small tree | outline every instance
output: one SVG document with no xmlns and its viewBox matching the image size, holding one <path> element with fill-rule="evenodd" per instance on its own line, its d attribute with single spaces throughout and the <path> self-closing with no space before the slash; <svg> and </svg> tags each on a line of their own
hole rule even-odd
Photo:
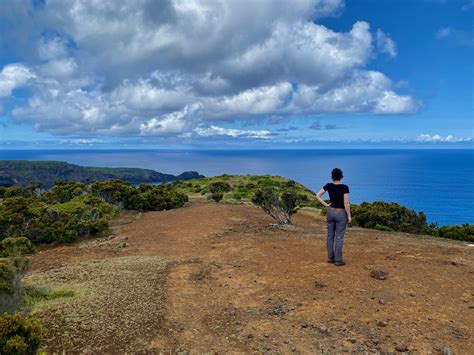
<svg viewBox="0 0 474 355">
<path fill-rule="evenodd" d="M 261 207 L 275 219 L 277 225 L 281 225 L 292 224 L 291 215 L 294 213 L 298 198 L 297 194 L 293 191 L 285 191 L 280 194 L 275 190 L 269 187 L 257 191 L 252 199 L 253 203 Z"/>
<path fill-rule="evenodd" d="M 0 314 L 6 311 L 10 313 L 17 311 L 20 306 L 22 297 L 22 286 L 21 281 L 28 269 L 29 265 L 29 258 L 23 254 L 35 252 L 35 248 L 27 238 L 23 237 L 16 238 L 8 237 L 3 240 L 1 244 L 3 249 L 2 253 L 7 256 L 4 258 L 0 258 Z"/>
</svg>

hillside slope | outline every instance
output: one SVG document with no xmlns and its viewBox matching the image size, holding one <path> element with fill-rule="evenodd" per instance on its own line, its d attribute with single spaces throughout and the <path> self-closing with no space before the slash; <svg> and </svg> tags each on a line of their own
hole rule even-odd
<svg viewBox="0 0 474 355">
<path fill-rule="evenodd" d="M 451 351 L 460 354 L 474 353 L 474 248 L 465 243 L 404 234 L 354 228 L 348 230 L 345 246 L 346 267 L 339 267 L 326 263 L 324 218 L 304 209 L 294 216 L 295 226 L 281 228 L 270 227 L 271 219 L 257 207 L 246 204 L 218 204 L 193 201 L 185 208 L 161 212 L 122 215 L 116 222 L 107 238 L 90 239 L 73 245 L 45 248 L 32 258 L 32 268 L 26 278 L 27 285 L 75 291 L 75 297 L 39 302 L 32 308 L 48 330 L 42 349 L 50 352 L 71 352 L 88 351 L 93 353 L 190 351 L 195 353 L 222 352 L 322 353 L 407 350 L 414 353 Z M 388 279 L 378 281 L 369 275 L 375 269 L 388 271 Z"/>
<path fill-rule="evenodd" d="M 0 161 L 0 186 L 26 185 L 34 182 L 41 181 L 44 187 L 51 187 L 55 181 L 78 181 L 88 183 L 94 180 L 99 180 L 118 179 L 128 181 L 135 184 L 144 183 L 157 183 L 202 178 L 203 176 L 196 172 L 185 172 L 177 176 L 158 172 L 149 169 L 131 168 L 114 168 L 92 167 L 84 167 L 77 165 L 64 162 L 52 161 L 1 160 Z"/>
</svg>

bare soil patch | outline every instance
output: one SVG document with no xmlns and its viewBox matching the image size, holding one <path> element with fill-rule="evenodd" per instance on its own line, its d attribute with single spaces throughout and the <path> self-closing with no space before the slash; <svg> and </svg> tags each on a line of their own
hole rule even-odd
<svg viewBox="0 0 474 355">
<path fill-rule="evenodd" d="M 413 353 L 441 352 L 446 349 L 461 354 L 474 353 L 474 309 L 474 248 L 460 242 L 354 228 L 348 229 L 344 253 L 347 265 L 340 268 L 326 262 L 324 218 L 311 211 L 303 211 L 294 217 L 295 226 L 282 228 L 270 227 L 272 219 L 253 205 L 192 202 L 188 207 L 170 211 L 145 213 L 118 227 L 110 240 L 89 240 L 72 245 L 44 249 L 34 256 L 28 282 L 85 290 L 72 300 L 41 305 L 36 312 L 50 331 L 43 346 L 46 351 L 88 351 L 105 353 L 142 352 L 152 353 L 186 351 L 195 353 L 210 352 L 334 353 L 347 352 L 396 352 L 397 347 Z M 370 274 L 374 270 L 385 270 L 389 275 L 383 280 L 373 279 Z"/>
</svg>

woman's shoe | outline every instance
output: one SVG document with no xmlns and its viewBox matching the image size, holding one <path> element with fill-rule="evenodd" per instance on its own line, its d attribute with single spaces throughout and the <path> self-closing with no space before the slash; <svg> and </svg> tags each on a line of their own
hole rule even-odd
<svg viewBox="0 0 474 355">
<path fill-rule="evenodd" d="M 341 261 L 339 262 L 335 262 L 333 263 L 337 266 L 342 266 L 346 265 L 346 262 L 345 261 Z"/>
<path fill-rule="evenodd" d="M 335 262 L 334 259 L 328 259 L 327 262 L 330 263 L 334 263 Z"/>
</svg>

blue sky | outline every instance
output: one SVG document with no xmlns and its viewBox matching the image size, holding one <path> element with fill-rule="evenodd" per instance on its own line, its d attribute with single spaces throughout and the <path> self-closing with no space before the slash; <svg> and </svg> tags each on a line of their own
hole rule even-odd
<svg viewBox="0 0 474 355">
<path fill-rule="evenodd" d="M 473 148 L 473 30 L 474 0 L 435 0 L 375 1 L 309 0 L 289 2 L 243 1 L 113 1 L 93 2 L 49 0 L 0 2 L 0 144 L 3 149 L 34 148 L 228 148 L 411 147 Z"/>
</svg>

